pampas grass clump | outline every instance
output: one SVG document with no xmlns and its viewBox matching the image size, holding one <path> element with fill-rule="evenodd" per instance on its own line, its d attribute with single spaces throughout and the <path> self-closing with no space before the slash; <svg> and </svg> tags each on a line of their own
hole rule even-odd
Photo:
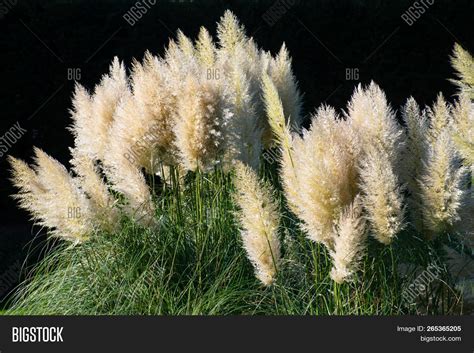
<svg viewBox="0 0 474 353">
<path fill-rule="evenodd" d="M 458 100 L 450 106 L 440 94 L 432 107 L 421 109 L 412 97 L 400 110 L 404 122 L 400 124 L 382 89 L 373 82 L 356 86 L 344 112 L 323 104 L 309 116 L 310 127 L 303 129 L 302 99 L 285 44 L 275 56 L 257 46 L 230 10 L 217 23 L 217 41 L 202 27 L 195 42 L 180 31 L 169 43 L 162 57 L 146 52 L 142 61 L 133 60 L 130 73 L 116 57 L 93 92 L 76 85 L 71 112 L 74 145 L 71 149 L 71 171 L 36 147 L 33 166 L 10 156 L 13 182 L 19 191 L 14 196 L 39 225 L 47 227 L 52 236 L 66 240 L 65 245 L 42 262 L 33 278 L 18 291 L 13 312 L 103 314 L 108 313 L 217 314 L 240 313 L 351 313 L 413 313 L 412 304 L 402 301 L 403 288 L 414 281 L 413 274 L 398 274 L 397 267 L 408 262 L 417 269 L 433 262 L 448 263 L 459 250 L 469 255 L 473 236 L 471 191 L 473 119 L 471 57 L 456 45 L 453 62 L 459 74 L 461 91 Z M 456 276 L 441 269 L 438 278 L 426 287 L 428 313 L 463 311 L 458 292 L 452 289 Z M 278 170 L 260 159 L 264 149 L 279 150 Z M 69 293 L 88 293 L 72 297 Z"/>
<path fill-rule="evenodd" d="M 310 129 L 301 134 L 291 133 L 285 120 L 282 102 L 274 85 L 268 79 L 264 89 L 266 109 L 275 140 L 280 145 L 281 157 L 280 176 L 289 207 L 302 222 L 302 226 L 310 239 L 325 246 L 334 260 L 333 278 L 340 282 L 356 272 L 358 256 L 367 245 L 358 227 L 356 218 L 363 218 L 369 233 L 382 244 L 389 245 L 407 226 L 428 239 L 450 232 L 467 233 L 459 227 L 460 211 L 468 209 L 467 158 L 463 162 L 459 151 L 452 142 L 457 120 L 458 130 L 467 130 L 472 107 L 462 96 L 452 109 L 440 94 L 432 108 L 427 108 L 421 112 L 414 99 L 410 98 L 401 111 L 406 124 L 404 128 L 397 122 L 382 90 L 373 82 L 366 87 L 358 86 L 355 90 L 344 117 L 340 117 L 332 107 L 323 106 L 312 116 Z M 351 257 L 337 254 L 347 252 L 347 248 L 353 248 L 354 260 L 351 265 Z M 352 236 L 341 237 L 337 232 L 341 229 Z M 343 267 L 340 260 L 341 256 L 347 260 Z M 405 211 L 408 205 L 410 210 L 409 218 Z M 343 244 L 346 238 L 353 245 Z M 345 267 L 352 270 L 341 270 Z"/>
<path fill-rule="evenodd" d="M 70 128 L 75 138 L 71 162 L 75 176 L 68 176 L 63 183 L 74 185 L 84 204 L 92 204 L 94 214 L 101 214 L 102 222 L 93 224 L 109 231 L 117 224 L 117 209 L 109 206 L 118 204 L 119 208 L 141 224 L 147 226 L 153 225 L 155 210 L 151 192 L 146 180 L 155 174 L 168 179 L 167 171 L 172 166 L 183 174 L 189 171 L 209 171 L 218 165 L 230 169 L 235 161 L 242 161 L 257 170 L 260 164 L 261 151 L 271 133 L 263 109 L 261 79 L 268 76 L 284 99 L 285 110 L 293 126 L 298 126 L 301 121 L 301 95 L 291 68 L 291 60 L 284 45 L 276 57 L 258 48 L 252 39 L 245 36 L 245 29 L 231 12 L 227 10 L 218 25 L 218 43 L 214 43 L 206 29 L 202 28 L 195 43 L 178 30 L 177 40 L 171 40 L 163 58 L 147 52 L 142 62 L 134 61 L 130 77 L 128 77 L 124 64 L 115 58 L 110 67 L 110 72 L 104 76 L 91 95 L 83 86 L 77 84 L 71 112 L 73 123 Z M 43 198 L 37 189 L 27 187 L 35 181 L 33 175 L 20 170 L 26 166 L 11 158 L 14 175 L 18 175 L 16 184 L 24 195 L 36 199 L 35 204 L 23 202 L 22 206 L 31 211 L 42 224 L 51 226 L 58 223 L 57 219 L 49 219 L 51 214 L 43 210 L 53 205 L 41 205 Z M 39 168 L 47 174 L 52 172 L 53 164 L 44 164 Z M 67 200 L 58 200 L 57 208 L 63 208 Z M 92 225 L 77 232 L 92 233 Z M 72 234 L 69 230 L 63 237 L 70 239 Z M 63 232 L 52 232 L 59 237 Z M 84 239 L 82 234 L 75 241 Z M 116 199 L 117 193 L 124 198 Z M 90 208 L 83 206 L 85 213 Z"/>
<path fill-rule="evenodd" d="M 384 244 L 389 244 L 402 228 L 403 222 L 403 208 L 397 171 L 397 165 L 402 146 L 402 130 L 397 124 L 382 91 L 372 82 L 367 88 L 358 87 L 355 91 L 345 118 L 339 116 L 333 108 L 325 106 L 319 108 L 313 117 L 311 127 L 300 136 L 290 132 L 282 117 L 282 106 L 275 89 L 269 84 L 265 95 L 270 124 L 281 149 L 281 176 L 286 196 L 293 212 L 303 221 L 303 227 L 311 240 L 325 245 L 332 254 L 335 263 L 334 277 L 340 281 L 355 272 L 357 255 L 364 246 L 364 238 L 365 230 L 361 230 L 362 218 L 368 218 L 374 237 Z M 349 257 L 340 253 L 346 253 L 353 246 L 355 256 Z M 341 258 L 346 258 L 347 263 L 341 266 Z M 345 266 L 352 270 L 342 270 Z M 338 234 L 338 228 L 344 235 Z"/>
</svg>

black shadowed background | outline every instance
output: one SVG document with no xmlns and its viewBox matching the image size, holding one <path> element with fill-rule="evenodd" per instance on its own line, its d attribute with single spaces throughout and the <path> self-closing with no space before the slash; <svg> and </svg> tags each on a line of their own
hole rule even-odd
<svg viewBox="0 0 474 353">
<path fill-rule="evenodd" d="M 33 146 L 38 146 L 67 166 L 73 139 L 66 127 L 71 123 L 69 112 L 75 80 L 91 90 L 108 68 L 113 57 L 117 56 L 129 66 L 133 58 L 141 58 L 147 49 L 156 54 L 161 54 L 170 37 L 174 36 L 178 28 L 194 39 L 202 25 L 215 34 L 215 23 L 228 7 L 234 12 L 260 47 L 275 53 L 284 41 L 292 57 L 295 74 L 305 95 L 305 113 L 309 114 L 323 102 L 343 110 L 355 86 L 374 80 L 384 89 L 394 109 L 398 109 L 411 94 L 422 105 L 431 104 L 440 90 L 451 101 L 456 89 L 447 79 L 455 76 L 448 60 L 454 43 L 458 41 L 466 50 L 474 51 L 473 25 L 474 21 L 474 1 L 422 0 L 417 1 L 345 0 L 200 1 L 196 0 L 86 1 L 74 0 L 0 0 L 1 91 L 0 98 L 0 135 L 1 139 L 16 124 L 26 131 L 15 143 L 3 143 L 0 162 L 0 298 L 5 297 L 18 281 L 28 253 L 28 264 L 33 263 L 44 250 L 44 233 L 29 221 L 29 215 L 17 208 L 14 200 L 8 196 L 15 192 L 9 179 L 8 154 L 30 161 Z"/>
</svg>

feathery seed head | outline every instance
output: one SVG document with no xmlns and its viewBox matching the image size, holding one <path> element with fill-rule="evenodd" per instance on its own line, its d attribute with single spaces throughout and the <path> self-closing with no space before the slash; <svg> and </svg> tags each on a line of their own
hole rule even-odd
<svg viewBox="0 0 474 353">
<path fill-rule="evenodd" d="M 341 214 L 335 226 L 335 232 L 336 236 L 334 242 L 334 249 L 330 251 L 333 262 L 333 267 L 330 274 L 332 279 L 338 283 L 351 280 L 354 274 L 360 268 L 360 262 L 366 248 L 365 242 L 366 238 L 366 223 L 363 214 L 362 200 L 358 195 L 354 200 Z"/>
<path fill-rule="evenodd" d="M 422 218 L 421 213 L 422 203 L 420 191 L 419 178 L 423 170 L 423 166 L 427 157 L 428 143 L 427 138 L 428 128 L 428 123 L 425 111 L 421 112 L 419 106 L 411 96 L 402 109 L 402 116 L 406 126 L 406 144 L 403 153 L 403 157 L 404 165 L 400 166 L 400 178 L 406 186 L 409 193 L 407 200 L 408 205 L 407 209 L 410 215 L 410 222 L 418 231 L 422 231 Z"/>
<path fill-rule="evenodd" d="M 357 149 L 348 122 L 340 119 L 333 108 L 322 106 L 312 118 L 311 130 L 303 132 L 303 137 L 293 136 L 291 142 L 292 161 L 283 154 L 282 163 L 282 176 L 285 193 L 292 209 L 303 222 L 309 238 L 316 242 L 320 242 L 332 249 L 334 234 L 334 226 L 344 208 L 352 202 L 358 190 L 356 161 Z"/>
<path fill-rule="evenodd" d="M 73 170 L 77 175 L 76 179 L 79 186 L 89 199 L 91 211 L 94 216 L 95 223 L 99 225 L 101 229 L 104 229 L 108 231 L 114 231 L 119 224 L 119 214 L 118 210 L 115 206 L 115 201 L 113 197 L 109 192 L 108 187 L 103 179 L 100 175 L 100 171 L 93 161 L 87 157 L 83 156 L 75 156 L 77 157 L 71 160 Z"/>
<path fill-rule="evenodd" d="M 450 106 L 446 102 L 442 94 L 439 93 L 436 101 L 431 108 L 427 108 L 427 114 L 429 118 L 430 127 L 428 136 L 431 144 L 435 142 L 439 135 L 446 129 L 450 128 Z"/>
<path fill-rule="evenodd" d="M 395 163 L 402 147 L 402 141 L 403 131 L 396 121 L 394 112 L 389 105 L 385 95 L 381 88 L 372 81 L 369 86 L 365 88 L 360 85 L 356 88 L 348 105 L 348 110 L 347 117 L 355 133 L 360 139 L 364 150 L 376 145 L 378 149 L 383 149 L 391 158 Z"/>
<path fill-rule="evenodd" d="M 229 55 L 231 54 L 236 45 L 245 41 L 246 40 L 245 29 L 239 22 L 236 16 L 228 9 L 221 18 L 219 23 L 217 25 L 217 33 L 219 40 L 220 47 Z"/>
<path fill-rule="evenodd" d="M 473 172 L 474 160 L 474 102 L 473 104 L 466 93 L 461 93 L 452 110 L 454 132 L 453 130 L 453 139 L 459 151 L 464 159 L 464 164 L 470 166 Z"/>
<path fill-rule="evenodd" d="M 176 144 L 179 150 L 183 166 L 189 170 L 194 170 L 198 169 L 206 170 L 213 167 L 217 163 L 223 151 L 223 137 L 222 126 L 226 113 L 223 108 L 222 98 L 218 87 L 206 81 L 200 81 L 195 78 L 190 76 L 187 80 L 182 92 L 177 98 L 176 122 L 175 126 Z"/>
<path fill-rule="evenodd" d="M 274 199 L 275 196 L 269 186 L 260 183 L 254 170 L 240 162 L 237 162 L 235 183 L 237 192 L 235 198 L 240 209 L 239 218 L 242 228 L 241 234 L 245 250 L 249 259 L 254 266 L 257 278 L 265 285 L 267 286 L 273 283 L 275 279 L 280 258 L 280 243 L 278 237 L 279 212 L 277 204 Z"/>
<path fill-rule="evenodd" d="M 454 146 L 448 131 L 442 131 L 430 147 L 427 160 L 424 167 L 424 172 L 420 179 L 421 194 L 424 202 L 423 213 L 423 219 L 424 223 L 432 233 L 431 236 L 436 236 L 450 228 L 459 217 L 459 210 L 462 208 L 465 201 L 468 169 L 461 164 L 461 160 Z"/>
<path fill-rule="evenodd" d="M 267 74 L 262 74 L 262 87 L 263 95 L 268 122 L 264 128 L 264 143 L 266 146 L 271 145 L 273 139 L 284 148 L 288 148 L 287 135 L 287 124 L 285 120 L 283 105 L 279 96 L 278 91 L 275 85 Z"/>
<path fill-rule="evenodd" d="M 236 61 L 229 71 L 230 71 L 229 83 L 224 86 L 224 94 L 225 104 L 229 112 L 226 124 L 227 146 L 227 159 L 234 160 L 239 160 L 257 170 L 260 164 L 260 158 L 262 147 L 262 135 L 263 131 L 260 126 L 260 121 L 255 109 L 255 95 L 251 90 L 251 84 L 249 75 L 241 65 Z"/>
<path fill-rule="evenodd" d="M 450 80 L 453 82 L 459 87 L 461 91 L 467 94 L 471 100 L 474 100 L 474 59 L 469 52 L 465 50 L 457 43 L 455 43 L 453 53 L 451 60 L 452 65 L 456 71 L 459 80 Z"/>
<path fill-rule="evenodd" d="M 86 196 L 79 188 L 64 166 L 39 149 L 35 147 L 35 165 L 32 169 L 25 163 L 14 158 L 9 158 L 12 168 L 13 176 L 12 180 L 15 186 L 19 189 L 19 193 L 13 196 L 19 201 L 21 207 L 30 212 L 34 220 L 41 225 L 49 228 L 51 234 L 77 243 L 87 239 L 94 230 L 94 216 L 91 211 L 90 203 Z"/>
<path fill-rule="evenodd" d="M 91 120 L 94 125 L 89 127 L 95 132 L 95 138 L 89 142 L 94 142 L 90 148 L 92 153 L 91 157 L 95 159 L 103 159 L 103 155 L 108 141 L 108 129 L 110 128 L 117 105 L 123 95 L 128 89 L 128 82 L 124 64 L 119 62 L 116 56 L 111 64 L 109 74 L 104 75 L 99 85 L 96 86 L 92 98 L 91 114 L 92 114 Z"/>
<path fill-rule="evenodd" d="M 215 65 L 216 59 L 216 48 L 214 44 L 211 36 L 205 27 L 201 27 L 199 32 L 198 39 L 196 42 L 196 53 L 201 63 L 204 67 L 211 68 Z"/>
<path fill-rule="evenodd" d="M 360 186 L 363 193 L 363 203 L 372 227 L 374 237 L 383 244 L 390 244 L 395 237 L 403 227 L 404 212 L 401 188 L 400 188 L 397 177 L 391 163 L 390 158 L 383 150 L 377 150 L 375 148 L 366 153 L 361 163 L 360 172 L 361 181 Z"/>
<path fill-rule="evenodd" d="M 297 129 L 301 126 L 302 118 L 301 112 L 302 106 L 302 97 L 300 93 L 296 79 L 292 71 L 291 63 L 291 59 L 284 43 L 283 44 L 276 58 L 271 61 L 269 70 L 271 78 L 278 92 L 281 99 L 284 112 L 284 116 L 288 119 L 290 125 Z"/>
</svg>

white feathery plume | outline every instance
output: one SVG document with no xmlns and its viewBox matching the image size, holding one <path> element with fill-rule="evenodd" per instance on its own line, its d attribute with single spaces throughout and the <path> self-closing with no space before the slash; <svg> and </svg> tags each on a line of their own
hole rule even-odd
<svg viewBox="0 0 474 353">
<path fill-rule="evenodd" d="M 199 77 L 203 75 L 204 73 L 198 59 L 195 55 L 190 55 L 182 50 L 179 45 L 179 44 L 172 40 L 170 40 L 169 44 L 165 51 L 163 73 L 167 84 L 166 86 L 170 90 L 171 94 L 176 95 L 181 91 L 187 77 L 190 76 Z"/>
<path fill-rule="evenodd" d="M 363 214 L 363 209 L 361 199 L 358 195 L 353 202 L 342 212 L 336 225 L 336 234 L 334 242 L 334 249 L 329 252 L 333 261 L 333 267 L 330 274 L 332 279 L 338 283 L 340 283 L 351 280 L 359 268 L 361 260 L 366 249 L 365 239 L 367 234 L 366 227 L 366 223 Z"/>
<path fill-rule="evenodd" d="M 291 136 L 288 129 L 283 120 L 281 103 L 276 93 L 267 98 L 265 102 L 274 102 L 272 109 L 268 109 L 269 121 L 274 133 L 282 151 L 282 160 L 281 175 L 286 197 L 293 212 L 303 221 L 303 225 L 311 240 L 325 244 L 331 250 L 333 246 L 334 234 L 334 227 L 343 209 L 351 203 L 358 191 L 356 162 L 360 152 L 351 133 L 350 125 L 345 121 L 340 119 L 332 107 L 322 106 L 312 118 L 312 123 L 310 131 L 304 131 L 303 138 L 296 135 Z"/>
<path fill-rule="evenodd" d="M 406 185 L 409 195 L 407 199 L 408 209 L 410 216 L 410 222 L 419 232 L 423 231 L 421 210 L 422 206 L 419 179 L 422 173 L 427 156 L 428 144 L 427 138 L 428 128 L 428 123 L 425 112 L 420 112 L 420 108 L 414 99 L 410 97 L 402 109 L 402 116 L 407 128 L 406 145 L 403 154 L 404 164 L 401 171 L 401 176 Z"/>
<path fill-rule="evenodd" d="M 398 161 L 399 155 L 403 146 L 402 142 L 403 131 L 395 119 L 395 115 L 388 103 L 385 95 L 379 86 L 372 81 L 368 87 L 364 88 L 360 84 L 355 90 L 348 105 L 347 117 L 355 133 L 359 138 L 362 145 L 362 149 L 370 149 L 372 146 L 385 151 L 390 157 L 395 166 Z"/>
<path fill-rule="evenodd" d="M 420 179 L 420 185 L 423 204 L 423 220 L 424 224 L 431 232 L 428 237 L 434 237 L 449 229 L 459 218 L 459 212 L 465 201 L 468 169 L 461 164 L 461 160 L 454 146 L 448 131 L 445 130 L 437 134 L 437 138 L 430 146 L 423 173 Z"/>
<path fill-rule="evenodd" d="M 332 248 L 334 235 L 334 226 L 344 208 L 348 206 L 353 200 L 358 191 L 357 176 L 357 157 L 359 153 L 347 121 L 341 120 L 332 107 L 322 106 L 313 117 L 310 130 L 305 132 L 299 146 L 295 145 L 293 151 L 293 159 L 298 181 L 300 195 L 299 216 L 304 222 L 305 227 L 311 240 L 325 244 L 328 248 Z"/>
<path fill-rule="evenodd" d="M 216 62 L 216 48 L 213 42 L 213 39 L 205 27 L 201 27 L 198 36 L 198 38 L 195 44 L 196 50 L 196 54 L 200 61 L 201 65 L 207 68 L 213 68 Z"/>
<path fill-rule="evenodd" d="M 227 55 L 231 55 L 235 47 L 240 43 L 244 42 L 247 38 L 245 34 L 245 29 L 240 23 L 236 16 L 229 10 L 226 10 L 224 14 L 220 19 L 220 21 L 217 25 L 217 33 L 219 41 L 219 45 L 222 50 Z"/>
<path fill-rule="evenodd" d="M 134 137 L 139 136 L 144 136 L 147 132 L 146 127 L 140 124 L 140 110 L 134 97 L 129 93 L 120 103 L 117 109 L 114 122 L 109 132 L 111 137 L 107 149 L 104 161 L 104 170 L 108 180 L 111 182 L 113 189 L 121 193 L 126 197 L 128 204 L 125 209 L 127 213 L 139 223 L 146 226 L 153 222 L 154 208 L 149 188 L 141 171 L 141 162 L 135 158 L 134 150 L 130 147 L 135 145 Z M 149 145 L 145 144 L 145 149 L 149 150 Z"/>
<path fill-rule="evenodd" d="M 363 203 L 369 217 L 374 235 L 379 241 L 385 244 L 390 243 L 403 226 L 403 202 L 399 185 L 400 181 L 397 173 L 400 169 L 400 161 L 404 146 L 404 135 L 402 127 L 397 123 L 394 113 L 388 103 L 385 95 L 379 86 L 372 82 L 364 89 L 360 84 L 356 89 L 348 105 L 347 118 L 351 127 L 359 142 L 362 153 L 360 160 L 360 186 L 363 191 Z"/>
<path fill-rule="evenodd" d="M 99 168 L 95 165 L 93 161 L 84 155 L 83 157 L 77 157 L 71 160 L 73 170 L 77 175 L 76 179 L 78 184 L 88 197 L 90 204 L 90 208 L 101 229 L 109 231 L 114 231 L 119 226 L 119 214 L 118 210 L 115 206 L 116 203 L 114 198 L 109 191 L 104 179 L 101 177 Z"/>
<path fill-rule="evenodd" d="M 219 158 L 223 155 L 224 138 L 223 131 L 223 123 L 226 118 L 221 95 L 220 88 L 211 82 L 207 81 L 199 80 L 193 77 L 189 76 L 181 92 L 177 98 L 177 102 L 175 124 L 176 145 L 180 154 L 181 162 L 185 169 L 193 171 L 197 169 L 206 170 L 211 168 L 219 162 Z"/>
<path fill-rule="evenodd" d="M 87 239 L 94 230 L 96 216 L 91 211 L 90 202 L 63 165 L 39 149 L 35 147 L 35 167 L 31 168 L 23 161 L 10 157 L 13 175 L 12 180 L 20 192 L 13 197 L 19 201 L 20 206 L 31 213 L 34 220 L 43 226 L 49 228 L 51 235 L 78 243 Z"/>
<path fill-rule="evenodd" d="M 228 83 L 224 86 L 225 92 L 226 106 L 229 111 L 229 119 L 226 123 L 227 156 L 232 160 L 239 160 L 257 170 L 260 164 L 260 158 L 262 147 L 261 137 L 263 132 L 260 126 L 260 121 L 255 111 L 255 95 L 251 92 L 249 75 L 240 64 L 243 56 L 245 55 L 243 49 L 241 48 L 230 64 L 227 77 Z"/>
<path fill-rule="evenodd" d="M 464 159 L 464 164 L 471 166 L 471 171 L 474 175 L 474 102 L 473 104 L 466 93 L 462 93 L 457 101 L 456 101 L 452 110 L 453 122 L 453 139 L 460 153 Z"/>
<path fill-rule="evenodd" d="M 295 151 L 302 151 L 304 142 L 301 137 L 295 134 L 291 134 L 288 132 L 289 147 L 285 150 L 281 147 L 280 148 L 281 153 L 280 168 L 280 177 L 288 206 L 294 214 L 301 218 L 302 214 L 300 210 L 303 204 L 299 178 L 298 178 L 296 166 L 292 156 Z"/>
<path fill-rule="evenodd" d="M 68 128 L 73 134 L 75 148 L 71 150 L 72 156 L 79 155 L 86 156 L 91 159 L 97 159 L 99 154 L 97 151 L 99 150 L 96 139 L 97 138 L 96 125 L 95 126 L 96 121 L 92 111 L 93 102 L 92 98 L 84 87 L 77 83 L 76 84 L 72 101 L 73 107 L 70 111 L 73 122 L 72 126 Z M 104 142 L 99 143 L 103 144 Z"/>
<path fill-rule="evenodd" d="M 295 134 L 291 134 L 290 130 L 285 121 L 283 106 L 275 86 L 267 74 L 263 74 L 262 79 L 262 85 L 263 95 L 266 113 L 268 120 L 266 123 L 267 127 L 263 132 L 263 143 L 267 145 L 271 145 L 273 140 L 277 143 L 281 152 L 281 165 L 280 172 L 283 186 L 288 204 L 293 213 L 301 218 L 301 208 L 303 204 L 298 176 L 298 170 L 293 157 L 293 148 L 299 151 L 303 150 L 303 140 Z"/>
<path fill-rule="evenodd" d="M 178 30 L 177 35 L 178 45 L 179 49 L 183 52 L 185 56 L 189 57 L 193 57 L 195 53 L 195 49 L 193 44 L 191 40 L 180 30 Z"/>
<path fill-rule="evenodd" d="M 450 80 L 453 82 L 459 87 L 461 92 L 465 94 L 472 100 L 474 100 L 474 59 L 469 52 L 464 49 L 457 43 L 455 43 L 453 51 L 453 55 L 451 58 L 452 67 L 456 70 L 456 74 L 459 80 Z"/>
<path fill-rule="evenodd" d="M 430 128 L 428 132 L 428 140 L 431 145 L 435 143 L 439 135 L 445 130 L 450 128 L 451 119 L 450 118 L 450 106 L 446 102 L 442 94 L 439 93 L 436 101 L 430 109 L 430 107 L 426 108 L 429 121 Z"/>
<path fill-rule="evenodd" d="M 263 128 L 263 142 L 266 147 L 272 144 L 273 140 L 279 144 L 283 150 L 287 151 L 289 148 L 289 130 L 284 112 L 283 104 L 281 100 L 277 89 L 275 85 L 267 74 L 262 74 L 262 86 L 263 98 L 265 106 L 265 109 L 268 120 Z"/>
<path fill-rule="evenodd" d="M 390 244 L 397 234 L 403 227 L 404 210 L 402 200 L 402 193 L 398 183 L 398 179 L 391 164 L 390 158 L 384 151 L 374 148 L 365 154 L 362 160 L 360 170 L 360 185 L 363 196 L 363 203 L 372 228 L 374 237 L 383 244 Z"/>
<path fill-rule="evenodd" d="M 275 59 L 270 62 L 269 74 L 279 94 L 284 110 L 284 115 L 287 119 L 294 130 L 298 130 L 302 122 L 302 116 L 301 112 L 302 106 L 302 97 L 298 87 L 298 84 L 292 70 L 291 63 L 291 59 L 284 43 Z"/>
<path fill-rule="evenodd" d="M 279 212 L 278 207 L 274 199 L 275 196 L 269 186 L 259 183 L 257 175 L 253 169 L 240 162 L 236 162 L 236 201 L 240 209 L 239 218 L 242 228 L 241 234 L 245 250 L 249 259 L 254 266 L 256 276 L 264 285 L 268 286 L 274 282 L 277 272 L 280 256 L 280 243 L 278 237 Z"/>
<path fill-rule="evenodd" d="M 159 162 L 171 165 L 176 164 L 177 152 L 174 144 L 175 140 L 174 128 L 174 111 L 176 103 L 176 98 L 170 91 L 165 75 L 167 71 L 164 64 L 156 57 L 147 52 L 144 57 L 143 64 L 135 63 L 131 77 L 133 93 L 133 109 L 126 118 L 128 126 L 123 126 L 129 136 L 130 149 L 132 149 L 136 159 L 140 161 L 139 165 L 145 168 L 151 174 L 157 172 Z"/>
<path fill-rule="evenodd" d="M 74 109 L 72 116 L 74 122 L 71 128 L 75 137 L 75 147 L 73 154 L 85 155 L 94 160 L 102 160 L 109 138 L 108 131 L 113 119 L 114 114 L 118 103 L 123 95 L 128 89 L 128 82 L 124 65 L 115 57 L 111 65 L 109 74 L 104 75 L 100 83 L 95 87 L 93 95 L 88 99 L 85 91 L 81 86 L 77 86 L 73 103 Z"/>
</svg>

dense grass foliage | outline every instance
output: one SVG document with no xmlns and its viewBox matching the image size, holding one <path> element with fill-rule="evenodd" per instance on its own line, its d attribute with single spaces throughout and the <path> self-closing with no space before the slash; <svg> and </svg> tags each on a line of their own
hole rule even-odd
<svg viewBox="0 0 474 353">
<path fill-rule="evenodd" d="M 453 288 L 453 280 L 445 270 L 414 303 L 404 303 L 402 292 L 430 262 L 436 261 L 442 267 L 443 261 L 441 242 L 428 243 L 409 231 L 403 233 L 389 246 L 384 246 L 372 239 L 360 270 L 353 281 L 338 285 L 329 276 L 331 264 L 325 247 L 309 241 L 300 229 L 295 218 L 287 212 L 283 217 L 279 234 L 282 246 L 282 260 L 275 283 L 266 288 L 255 278 L 252 267 L 245 255 L 235 218 L 232 175 L 217 169 L 207 174 L 195 173 L 180 182 L 176 171 L 170 184 L 155 185 L 156 220 L 158 224 L 156 228 L 143 228 L 124 216 L 118 233 L 97 233 L 87 242 L 74 246 L 63 242 L 35 269 L 16 295 L 8 314 L 163 314 L 167 315 L 288 314 L 346 314 L 461 313 L 462 307 L 458 294 Z M 263 171 L 267 179 L 272 179 L 271 167 Z M 401 265 L 411 263 L 402 273 Z"/>
</svg>

